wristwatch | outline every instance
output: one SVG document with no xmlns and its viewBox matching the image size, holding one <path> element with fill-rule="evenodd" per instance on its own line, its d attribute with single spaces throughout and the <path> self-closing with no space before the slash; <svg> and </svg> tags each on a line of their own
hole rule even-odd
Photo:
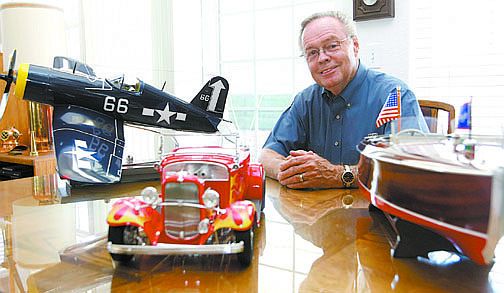
<svg viewBox="0 0 504 293">
<path fill-rule="evenodd" d="M 345 188 L 349 188 L 351 185 L 355 180 L 355 176 L 352 170 L 349 165 L 344 165 L 344 170 L 341 176 L 341 179 L 343 184 Z"/>
</svg>

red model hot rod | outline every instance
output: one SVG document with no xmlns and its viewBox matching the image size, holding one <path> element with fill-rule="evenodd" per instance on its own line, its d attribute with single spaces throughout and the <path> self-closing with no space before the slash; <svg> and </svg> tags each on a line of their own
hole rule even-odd
<svg viewBox="0 0 504 293">
<path fill-rule="evenodd" d="M 166 255 L 175 254 L 237 254 L 240 264 L 247 267 L 253 258 L 254 240 L 254 227 L 259 221 L 265 198 L 264 174 L 262 165 L 250 162 L 250 155 L 248 151 L 219 147 L 191 147 L 176 149 L 166 155 L 157 168 L 161 175 L 161 194 L 153 187 L 147 187 L 142 192 L 143 199 L 132 198 L 122 199 L 115 203 L 107 219 L 109 226 L 108 249 L 115 261 L 128 261 L 136 254 Z"/>
</svg>

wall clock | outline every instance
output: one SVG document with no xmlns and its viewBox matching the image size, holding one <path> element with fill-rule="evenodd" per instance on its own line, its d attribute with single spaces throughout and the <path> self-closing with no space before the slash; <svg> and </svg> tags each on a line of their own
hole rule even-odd
<svg viewBox="0 0 504 293">
<path fill-rule="evenodd" d="M 356 21 L 385 18 L 394 18 L 394 0 L 353 0 L 353 19 Z"/>
</svg>

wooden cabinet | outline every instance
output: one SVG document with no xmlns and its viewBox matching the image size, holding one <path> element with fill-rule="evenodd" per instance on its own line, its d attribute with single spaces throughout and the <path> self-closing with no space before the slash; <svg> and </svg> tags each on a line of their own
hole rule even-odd
<svg viewBox="0 0 504 293">
<path fill-rule="evenodd" d="M 33 175 L 36 176 L 51 174 L 56 173 L 56 162 L 54 152 L 40 152 L 38 156 L 30 156 L 29 151 L 25 151 L 20 155 L 10 155 L 7 153 L 0 153 L 0 162 L 4 162 L 32 166 L 33 168 Z"/>
</svg>

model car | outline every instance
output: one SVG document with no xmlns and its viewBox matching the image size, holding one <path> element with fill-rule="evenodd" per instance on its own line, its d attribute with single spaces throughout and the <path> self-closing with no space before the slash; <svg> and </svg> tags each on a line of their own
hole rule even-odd
<svg viewBox="0 0 504 293">
<path fill-rule="evenodd" d="M 117 201 L 113 206 L 107 220 L 109 226 L 108 249 L 113 259 L 121 262 L 130 261 L 135 254 L 163 255 L 180 254 L 195 255 L 218 254 L 237 254 L 240 265 L 247 267 L 253 258 L 254 240 L 254 227 L 259 224 L 261 211 L 264 207 L 265 193 L 265 179 L 262 164 L 251 163 L 250 154 L 247 150 L 241 150 L 237 148 L 211 147 L 184 147 L 173 150 L 165 156 L 157 168 L 161 176 L 161 189 L 160 193 L 153 187 L 147 187 L 142 192 L 142 198 L 127 198 Z"/>
</svg>

